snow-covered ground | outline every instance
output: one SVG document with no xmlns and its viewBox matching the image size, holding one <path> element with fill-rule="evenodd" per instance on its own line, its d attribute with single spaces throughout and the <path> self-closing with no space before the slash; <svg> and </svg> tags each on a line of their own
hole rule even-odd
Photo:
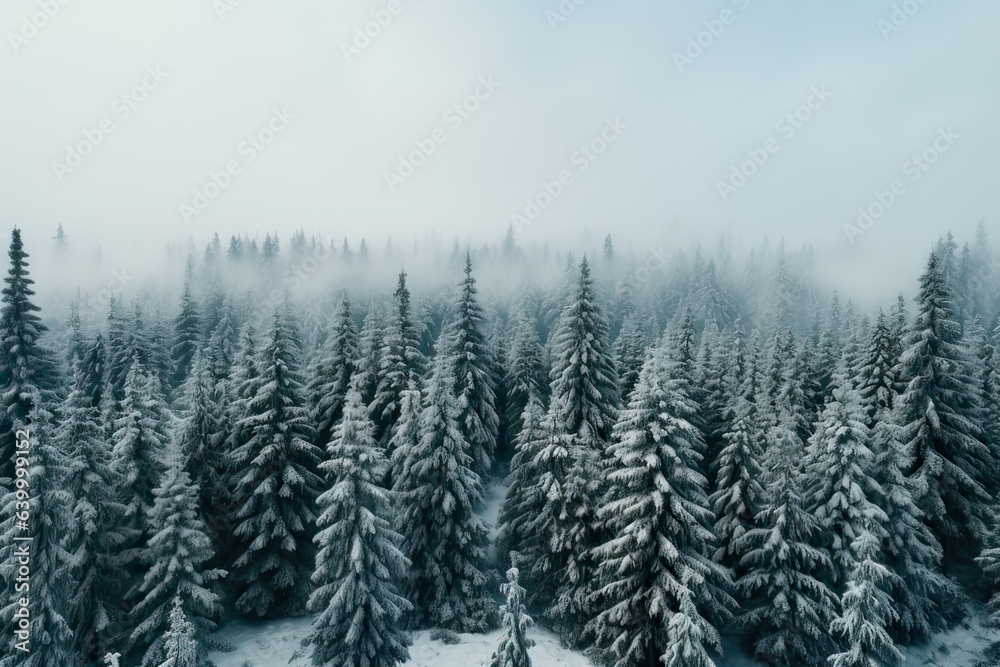
<svg viewBox="0 0 1000 667">
<path fill-rule="evenodd" d="M 311 667 L 308 650 L 301 645 L 311 631 L 311 617 L 267 622 L 235 621 L 227 624 L 220 630 L 220 636 L 238 647 L 234 653 L 216 653 L 211 656 L 218 667 L 268 667 L 286 665 L 293 667 Z M 960 627 L 940 635 L 926 645 L 908 648 L 906 667 L 971 667 L 989 643 L 1000 640 L 1000 633 L 974 624 L 967 629 Z M 461 634 L 461 644 L 449 645 L 431 639 L 426 631 L 415 633 L 407 667 L 480 667 L 487 664 L 499 640 L 501 630 L 481 635 Z M 544 629 L 534 628 L 529 634 L 537 643 L 530 651 L 534 667 L 594 667 L 592 662 L 580 654 L 560 646 L 558 638 Z M 720 662 L 720 667 L 760 667 L 760 663 L 753 662 L 731 642 L 726 642 L 726 658 Z"/>
<path fill-rule="evenodd" d="M 302 640 L 308 636 L 311 628 L 311 617 L 262 623 L 239 621 L 228 624 L 221 631 L 220 635 L 238 647 L 234 653 L 216 653 L 211 656 L 218 667 L 269 667 L 283 665 L 294 667 L 311 667 L 308 650 L 302 648 Z M 430 639 L 428 631 L 414 633 L 414 642 L 410 649 L 411 658 L 406 667 L 479 667 L 487 664 L 498 643 L 502 631 L 498 630 L 484 635 L 461 634 L 461 644 L 449 645 Z M 579 654 L 561 647 L 556 636 L 542 629 L 534 629 L 530 636 L 538 643 L 529 651 L 536 667 L 594 667 L 588 659 Z"/>
</svg>

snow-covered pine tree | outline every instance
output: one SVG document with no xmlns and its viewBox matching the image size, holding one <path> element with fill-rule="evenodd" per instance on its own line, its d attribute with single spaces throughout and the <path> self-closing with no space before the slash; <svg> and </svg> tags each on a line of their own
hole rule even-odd
<svg viewBox="0 0 1000 667">
<path fill-rule="evenodd" d="M 533 395 L 524 410 L 521 420 L 522 426 L 515 440 L 515 453 L 510 464 L 510 471 L 506 480 L 507 492 L 501 505 L 498 517 L 498 553 L 505 554 L 516 552 L 527 563 L 537 563 L 535 556 L 547 550 L 547 542 L 530 529 L 531 524 L 541 511 L 545 502 L 538 483 L 544 469 L 536 458 L 544 446 L 551 431 L 551 423 L 546 421 L 546 415 L 540 400 Z"/>
<path fill-rule="evenodd" d="M 348 295 L 345 291 L 341 296 L 333 329 L 329 337 L 317 352 L 307 387 L 307 393 L 310 403 L 311 417 L 315 430 L 315 444 L 322 449 L 330 442 L 334 429 L 341 418 L 352 375 L 358 362 L 358 347 L 357 336 Z"/>
<path fill-rule="evenodd" d="M 232 366 L 235 362 L 239 343 L 239 329 L 238 322 L 228 299 L 222 305 L 220 319 L 213 331 L 208 341 L 208 353 L 212 361 L 212 370 L 214 378 L 218 382 L 229 379 Z"/>
<path fill-rule="evenodd" d="M 401 405 L 400 416 L 393 428 L 387 449 L 388 469 L 385 480 L 387 488 L 396 488 L 398 480 L 410 479 L 410 473 L 407 466 L 412 462 L 413 451 L 419 446 L 421 439 L 421 422 L 423 409 L 422 396 L 414 382 L 401 396 Z M 401 519 L 401 508 L 397 510 L 397 521 Z M 351 381 L 353 385 L 359 381 L 360 376 Z M 397 527 L 402 531 L 402 524 L 398 522 Z"/>
<path fill-rule="evenodd" d="M 312 443 L 312 435 L 295 348 L 276 309 L 266 345 L 257 360 L 259 375 L 242 384 L 241 414 L 234 428 L 242 442 L 231 454 L 231 469 L 238 471 L 234 492 L 237 502 L 235 537 L 238 541 L 230 574 L 236 590 L 236 607 L 241 613 L 261 617 L 295 614 L 302 610 L 310 590 L 309 578 L 313 565 L 314 503 L 322 483 L 316 471 L 322 453 Z"/>
<path fill-rule="evenodd" d="M 186 380 L 191 369 L 195 354 L 200 345 L 202 330 L 202 326 L 197 303 L 191 291 L 191 284 L 193 268 L 193 260 L 189 260 L 181 301 L 180 310 L 174 322 L 174 329 L 173 342 L 170 352 L 173 372 L 171 385 L 173 389 L 180 387 Z"/>
<path fill-rule="evenodd" d="M 821 545 L 829 554 L 834 567 L 827 585 L 834 590 L 841 590 L 856 561 L 851 546 L 864 530 L 882 532 L 888 519 L 883 510 L 875 504 L 885 494 L 873 475 L 873 455 L 869 445 L 868 430 L 864 423 L 865 417 L 858 392 L 847 383 L 834 389 L 806 449 L 804 466 L 807 508 L 815 515 L 822 531 Z M 841 378 L 847 374 L 836 373 Z"/>
<path fill-rule="evenodd" d="M 578 644 L 582 638 L 580 632 L 592 614 L 588 600 L 588 587 L 592 576 L 591 549 L 597 542 L 598 527 L 595 515 L 602 485 L 601 465 L 617 414 L 619 393 L 617 377 L 608 343 L 608 326 L 598 305 L 588 263 L 585 257 L 580 266 L 578 283 L 553 336 L 550 415 L 554 432 L 540 456 L 547 469 L 538 482 L 547 501 L 531 528 L 538 538 L 548 541 L 550 550 L 536 566 L 557 588 L 546 613 L 552 619 L 569 642 Z M 540 587 L 541 594 L 547 594 L 546 587 Z"/>
<path fill-rule="evenodd" d="M 899 382 L 898 375 L 899 371 L 900 341 L 894 336 L 890 319 L 880 310 L 859 374 L 858 387 L 863 408 L 866 414 L 866 425 L 870 428 L 874 428 L 876 415 L 885 414 L 892 410 L 897 396 L 903 389 Z"/>
<path fill-rule="evenodd" d="M 763 486 L 768 490 L 754 527 L 740 538 L 735 547 L 736 552 L 744 554 L 741 563 L 743 574 L 737 583 L 743 609 L 737 619 L 740 626 L 749 631 L 757 658 L 766 663 L 783 667 L 820 667 L 835 648 L 829 633 L 830 624 L 837 610 L 838 599 L 823 582 L 829 575 L 833 564 L 824 552 L 812 546 L 817 540 L 820 529 L 815 517 L 802 506 L 802 486 L 799 465 L 801 442 L 789 429 L 783 429 L 784 436 L 772 442 L 763 461 Z"/>
<path fill-rule="evenodd" d="M 991 500 L 986 490 L 997 482 L 997 458 L 983 441 L 982 408 L 969 355 L 960 328 L 953 318 L 951 296 L 937 252 L 931 255 L 921 279 L 918 299 L 919 311 L 910 333 L 906 337 L 901 362 L 906 389 L 900 399 L 896 414 L 912 466 L 906 472 L 913 478 L 918 504 L 925 513 L 925 519 L 938 535 L 948 552 L 957 547 L 977 547 L 986 536 L 985 518 Z"/>
<path fill-rule="evenodd" d="M 73 582 L 71 576 L 73 557 L 65 548 L 65 538 L 72 526 L 72 498 L 65 488 L 68 461 L 55 442 L 44 435 L 52 432 L 52 416 L 42 407 L 35 407 L 26 418 L 32 429 L 23 436 L 30 444 L 27 452 L 16 448 L 15 458 L 27 458 L 22 469 L 26 470 L 30 495 L 27 508 L 12 487 L 0 500 L 0 576 L 7 584 L 0 599 L 0 624 L 8 650 L 0 656 L 0 667 L 74 667 L 71 594 Z M 13 630 L 20 628 L 15 612 L 22 609 L 21 598 L 30 599 L 28 653 L 9 649 L 18 638 Z M 15 578 L 24 574 L 19 569 L 24 544 L 29 544 L 30 573 L 27 582 L 19 581 L 14 586 Z M 26 528 L 18 515 L 26 510 L 29 514 Z"/>
<path fill-rule="evenodd" d="M 41 338 L 47 330 L 37 313 L 41 310 L 32 302 L 34 281 L 29 277 L 27 255 L 24 250 L 20 229 L 14 228 L 8 253 L 11 263 L 2 292 L 2 307 L 0 311 L 0 479 L 13 478 L 16 431 L 29 424 L 29 416 L 35 408 L 55 398 L 54 390 L 57 385 L 56 370 L 51 353 L 43 346 Z"/>
<path fill-rule="evenodd" d="M 864 522 L 849 548 L 853 562 L 846 581 L 846 588 L 841 597 L 841 611 L 831 623 L 831 632 L 844 646 L 844 650 L 829 656 L 830 667 L 889 667 L 903 664 L 904 656 L 895 644 L 886 627 L 898 618 L 889 593 L 895 575 L 882 563 L 880 558 L 882 543 L 887 534 L 878 518 Z"/>
<path fill-rule="evenodd" d="M 737 321 L 731 372 L 728 380 L 729 396 L 726 421 L 729 425 L 722 435 L 720 448 L 713 464 L 715 485 L 710 502 L 716 518 L 714 527 L 717 539 L 716 560 L 733 570 L 738 578 L 741 573 L 741 537 L 754 527 L 755 518 L 762 505 L 763 489 L 761 482 L 761 469 L 766 431 L 764 419 L 758 404 L 760 397 L 760 381 L 755 347 L 742 341 L 740 322 Z"/>
<path fill-rule="evenodd" d="M 85 366 L 89 350 L 82 359 L 77 361 L 71 391 L 62 409 L 62 420 L 56 431 L 57 447 L 68 456 L 64 488 L 73 500 L 71 528 L 67 536 L 67 548 L 73 559 L 72 577 L 76 583 L 70 599 L 73 611 L 69 616 L 74 635 L 74 649 L 80 657 L 94 660 L 105 651 L 118 619 L 120 602 L 124 594 L 116 568 L 115 555 L 126 542 L 119 523 L 126 514 L 126 507 L 118 501 L 116 490 L 122 488 L 121 482 L 111 467 L 111 454 L 102 425 L 100 403 L 94 401 L 91 372 Z"/>
<path fill-rule="evenodd" d="M 506 373 L 504 381 L 507 388 L 507 431 L 516 442 L 517 435 L 523 427 L 522 417 L 531 397 L 534 396 L 543 402 L 548 389 L 543 357 L 544 353 L 535 325 L 522 311 L 516 317 L 512 343 L 506 365 Z"/>
<path fill-rule="evenodd" d="M 461 290 L 458 301 L 455 305 L 455 318 L 441 338 L 447 335 L 451 367 L 450 374 L 456 379 L 455 394 L 460 409 L 459 425 L 465 439 L 469 445 L 473 471 L 484 478 L 490 471 L 493 464 L 499 425 L 499 421 L 495 407 L 496 402 L 495 387 L 492 379 L 490 350 L 482 330 L 483 312 L 477 298 L 476 280 L 472 275 L 471 254 L 466 252 L 464 278 L 460 284 Z"/>
<path fill-rule="evenodd" d="M 637 381 L 644 359 L 648 342 L 638 315 L 633 313 L 625 316 L 621 329 L 614 343 L 615 364 L 619 374 L 619 381 L 621 400 L 626 403 Z"/>
<path fill-rule="evenodd" d="M 590 624 L 600 646 L 610 649 L 620 667 L 673 660 L 675 664 L 703 664 L 709 651 L 721 652 L 721 639 L 715 623 L 728 621 L 735 602 L 725 590 L 731 586 L 727 570 L 713 561 L 714 538 L 705 478 L 700 472 L 704 447 L 703 435 L 692 422 L 698 414 L 686 379 L 677 377 L 678 363 L 669 359 L 667 350 L 661 344 L 645 362 L 627 407 L 621 411 L 609 450 L 608 493 L 597 514 L 609 538 L 594 550 L 597 572 L 593 595 L 603 609 Z M 689 656 L 691 663 L 679 663 L 677 654 Z"/>
<path fill-rule="evenodd" d="M 130 612 L 134 620 L 129 642 L 130 659 L 143 667 L 157 667 L 167 659 L 168 634 L 175 597 L 180 599 L 182 609 L 193 626 L 195 639 L 198 644 L 199 665 L 208 665 L 207 650 L 214 645 L 209 638 L 223 610 L 218 594 L 213 589 L 213 583 L 226 575 L 225 571 L 205 569 L 205 565 L 214 555 L 212 544 L 200 515 L 198 489 L 187 473 L 185 457 L 176 447 L 171 447 L 163 476 L 154 492 L 155 500 L 147 512 L 150 537 L 143 551 L 143 561 L 148 567 L 137 590 L 140 600 Z"/>
<path fill-rule="evenodd" d="M 941 573 L 942 548 L 931 530 L 923 521 L 923 514 L 914 501 L 911 489 L 912 480 L 905 476 L 902 469 L 907 459 L 900 437 L 900 430 L 888 412 L 876 414 L 876 424 L 871 433 L 871 444 L 875 459 L 876 478 L 884 492 L 877 504 L 886 512 L 887 520 L 885 524 L 888 534 L 884 544 L 884 563 L 898 576 L 891 579 L 893 604 L 898 616 L 893 628 L 893 635 L 905 643 L 921 640 L 944 628 L 959 607 L 963 596 L 957 585 Z"/>
<path fill-rule="evenodd" d="M 142 364 L 137 354 L 126 378 L 123 397 L 112 426 L 112 470 L 120 482 L 120 498 L 125 507 L 125 516 L 121 518 L 120 524 L 127 539 L 118 557 L 120 564 L 134 577 L 139 575 L 139 551 L 148 536 L 147 513 L 154 500 L 154 491 L 161 478 L 164 464 L 161 458 L 168 442 L 171 417 L 162 398 L 159 382 Z"/>
<path fill-rule="evenodd" d="M 497 649 L 491 658 L 490 667 L 531 667 L 532 663 L 527 650 L 535 643 L 527 637 L 527 631 L 533 624 L 531 617 L 527 615 L 525 605 L 525 591 L 518 583 L 518 568 L 512 567 L 507 572 L 507 583 L 501 585 L 501 593 L 506 597 L 506 604 L 501 607 L 501 624 L 506 630 Z"/>
<path fill-rule="evenodd" d="M 228 521 L 228 517 L 219 511 L 226 505 L 227 488 L 225 482 L 225 443 L 221 440 L 225 433 L 225 417 L 222 397 L 218 393 L 210 360 L 198 350 L 192 360 L 190 372 L 182 388 L 183 392 L 180 401 L 185 411 L 177 432 L 176 440 L 186 464 L 186 469 L 199 491 L 199 504 L 203 518 L 209 527 L 209 534 L 215 542 L 219 536 L 218 532 Z"/>
<path fill-rule="evenodd" d="M 458 425 L 459 408 L 453 391 L 454 382 L 447 359 L 439 356 L 435 361 L 433 372 L 426 388 L 420 440 L 409 453 L 401 475 L 393 481 L 402 511 L 401 524 L 406 552 L 412 563 L 408 584 L 408 598 L 414 604 L 417 622 L 423 625 L 438 626 L 457 631 L 482 631 L 493 624 L 495 611 L 487 591 L 484 570 L 489 537 L 487 527 L 473 509 L 483 501 L 481 479 L 473 472 L 469 447 Z"/>
<path fill-rule="evenodd" d="M 419 346 L 419 337 L 413 319 L 410 292 L 406 284 L 406 273 L 401 270 L 394 296 L 394 308 L 388 325 L 380 355 L 375 396 L 369 408 L 376 426 L 376 437 L 380 443 L 390 436 L 392 426 L 399 417 L 399 398 L 411 381 L 420 381 L 426 362 Z"/>
<path fill-rule="evenodd" d="M 381 485 L 385 474 L 386 460 L 374 439 L 372 423 L 358 387 L 348 389 L 342 417 L 328 446 L 328 455 L 319 468 L 332 482 L 332 487 L 319 496 L 316 544 L 318 548 L 312 581 L 316 587 L 309 600 L 309 609 L 316 613 L 310 643 L 313 648 L 313 663 L 320 667 L 347 667 L 355 665 L 374 667 L 392 667 L 408 660 L 409 637 L 404 629 L 403 616 L 413 608 L 396 590 L 396 582 L 404 581 L 409 563 L 400 550 L 402 538 L 390 525 L 391 508 L 389 494 Z"/>
<path fill-rule="evenodd" d="M 370 303 L 359 335 L 358 356 L 356 371 L 359 375 L 358 384 L 364 398 L 370 407 L 370 414 L 375 417 L 371 410 L 378 387 L 378 373 L 381 366 L 381 358 L 385 335 L 386 322 L 381 306 L 373 299 Z"/>
<path fill-rule="evenodd" d="M 175 596 L 170 615 L 169 628 L 164 637 L 165 641 L 164 653 L 166 659 L 157 667 L 199 667 L 199 649 L 194 627 L 188 619 L 180 596 Z"/>
</svg>

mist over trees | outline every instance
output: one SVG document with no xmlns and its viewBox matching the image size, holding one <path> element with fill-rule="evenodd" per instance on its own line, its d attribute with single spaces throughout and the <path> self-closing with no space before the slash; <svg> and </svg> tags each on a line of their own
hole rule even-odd
<svg viewBox="0 0 1000 667">
<path fill-rule="evenodd" d="M 0 311 L 0 577 L 5 637 L 13 637 L 15 536 L 34 537 L 32 661 L 8 653 L 0 665 L 94 665 L 109 650 L 137 665 L 206 664 L 223 614 L 256 619 L 315 614 L 310 648 L 316 665 L 397 665 L 408 659 L 409 630 L 435 628 L 467 633 L 505 628 L 493 664 L 529 666 L 531 620 L 611 665 L 712 665 L 729 635 L 770 665 L 898 665 L 907 644 L 928 639 L 985 602 L 994 620 L 1000 615 L 1000 547 L 996 500 L 1000 485 L 1000 273 L 983 224 L 969 244 L 944 234 L 913 281 L 915 299 L 891 298 L 871 312 L 825 288 L 812 273 L 812 251 L 764 243 L 741 254 L 727 242 L 646 257 L 616 246 L 610 236 L 582 255 L 547 246 L 521 247 L 514 234 L 477 248 L 425 239 L 409 247 L 331 241 L 299 231 L 288 238 L 236 236 L 168 247 L 166 278 L 113 280 L 114 289 L 35 293 L 32 259 L 52 252 L 104 272 L 92 249 L 60 228 L 54 247 L 28 252 L 14 229 Z M 504 486 L 495 549 L 484 517 L 486 487 Z M 20 430 L 30 430 L 32 446 L 25 473 L 17 472 Z M 17 475 L 30 480 L 30 503 L 18 494 Z"/>
</svg>

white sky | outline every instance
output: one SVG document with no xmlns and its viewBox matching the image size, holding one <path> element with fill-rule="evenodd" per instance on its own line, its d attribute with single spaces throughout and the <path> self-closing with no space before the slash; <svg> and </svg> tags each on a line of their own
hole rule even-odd
<svg viewBox="0 0 1000 667">
<path fill-rule="evenodd" d="M 123 239 L 159 250 L 162 239 L 277 230 L 284 236 L 300 226 L 338 238 L 409 236 L 426 232 L 499 239 L 515 213 L 567 168 L 573 181 L 538 220 L 521 231 L 524 240 L 599 238 L 609 231 L 641 248 L 667 241 L 709 240 L 726 228 L 755 243 L 764 235 L 793 244 L 813 242 L 838 282 L 894 291 L 913 282 L 933 238 L 949 227 L 966 238 L 980 219 L 995 224 L 1000 86 L 1000 4 L 988 1 L 851 0 L 821 3 L 792 0 L 715 0 L 708 2 L 587 0 L 553 30 L 546 11 L 558 11 L 559 1 L 396 0 L 399 13 L 350 63 L 340 48 L 389 1 L 332 2 L 244 0 L 221 18 L 216 6 L 240 0 L 67 0 L 32 38 L 16 39 L 47 0 L 6 0 L 0 16 L 0 220 L 40 242 L 61 222 L 74 241 Z M 907 188 L 881 220 L 850 245 L 842 227 L 899 177 Z M 780 149 L 725 203 L 716 184 L 771 137 Z M 194 221 L 187 224 L 178 209 L 232 159 L 241 171 Z M 384 175 L 438 127 L 447 140 L 393 192 Z M 916 183 L 904 174 L 904 161 L 932 145 L 939 128 L 951 127 L 960 137 Z M 60 183 L 52 166 L 106 118 L 115 129 Z M 573 154 L 616 116 L 628 127 L 582 174 Z M 673 56 L 725 10 L 730 22 L 695 61 L 679 72 Z M 267 126 L 276 107 L 296 116 L 251 163 L 240 143 Z M 815 85 L 833 94 L 790 138 L 774 123 L 804 103 Z M 490 75 L 500 86 L 458 127 L 443 115 Z M 125 119 L 115 100 L 142 82 L 148 67 L 159 67 L 167 76 Z M 896 32 L 882 34 L 896 3 L 916 10 Z"/>
</svg>

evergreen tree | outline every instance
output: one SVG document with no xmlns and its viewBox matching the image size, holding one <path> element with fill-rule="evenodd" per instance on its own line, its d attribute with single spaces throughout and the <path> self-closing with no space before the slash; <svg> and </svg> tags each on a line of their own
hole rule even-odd
<svg viewBox="0 0 1000 667">
<path fill-rule="evenodd" d="M 871 429 L 875 424 L 875 416 L 892 410 L 897 396 L 903 389 L 899 382 L 898 375 L 899 370 L 900 342 L 894 335 L 889 318 L 880 310 L 860 373 L 858 384 L 862 406 L 866 414 L 866 425 Z"/>
<path fill-rule="evenodd" d="M 317 354 L 307 389 L 310 403 L 311 418 L 316 430 L 315 443 L 318 447 L 325 447 L 330 441 L 335 427 L 342 415 L 350 381 L 358 361 L 357 333 L 354 325 L 349 298 L 345 292 L 341 297 L 333 332 Z"/>
<path fill-rule="evenodd" d="M 399 417 L 400 397 L 411 381 L 418 381 L 423 372 L 425 361 L 419 347 L 419 337 L 412 319 L 410 292 L 406 285 L 406 273 L 401 271 L 394 297 L 394 310 L 386 332 L 379 362 L 376 392 L 370 408 L 376 427 L 376 438 L 381 442 L 389 436 L 392 426 Z"/>
<path fill-rule="evenodd" d="M 645 356 L 647 343 L 644 331 L 637 315 L 629 314 L 625 318 L 620 332 L 614 344 L 615 363 L 619 374 L 620 395 L 623 401 L 627 401 L 629 396 L 637 381 Z"/>
<path fill-rule="evenodd" d="M 504 382 L 507 388 L 507 401 L 506 412 L 508 421 L 507 430 L 511 437 L 516 438 L 523 427 L 522 416 L 532 396 L 544 402 L 548 387 L 543 358 L 544 352 L 534 323 L 522 313 L 517 316 L 514 328 L 513 340 L 507 361 Z"/>
<path fill-rule="evenodd" d="M 170 616 L 169 629 L 164 637 L 166 659 L 157 667 L 198 667 L 198 657 L 199 649 L 195 634 L 195 628 L 187 618 L 180 596 L 175 596 Z"/>
<path fill-rule="evenodd" d="M 765 436 L 765 425 L 758 405 L 760 384 L 758 375 L 755 350 L 745 350 L 738 336 L 729 385 L 733 388 L 727 411 L 727 422 L 731 424 L 723 434 L 720 450 L 714 463 L 715 477 L 715 489 L 710 498 L 711 506 L 716 516 L 715 527 L 718 561 L 736 572 L 740 576 L 742 553 L 738 548 L 746 542 L 741 538 L 754 527 L 756 514 L 760 511 L 764 493 L 761 481 L 761 466 Z"/>
<path fill-rule="evenodd" d="M 115 556 L 127 541 L 119 523 L 126 515 L 126 507 L 118 501 L 116 490 L 121 488 L 121 481 L 111 467 L 111 454 L 101 422 L 100 404 L 92 396 L 91 379 L 82 360 L 77 362 L 71 392 L 62 410 L 63 419 L 56 432 L 57 447 L 67 455 L 65 490 L 73 500 L 71 528 L 67 536 L 67 549 L 72 554 L 75 588 L 71 598 L 73 612 L 69 617 L 73 627 L 75 651 L 82 657 L 93 660 L 102 654 L 118 620 L 118 607 L 123 594 L 117 574 Z"/>
<path fill-rule="evenodd" d="M 837 598 L 821 580 L 829 576 L 832 564 L 826 554 L 812 546 L 817 539 L 820 528 L 816 520 L 802 505 L 802 487 L 798 465 L 800 441 L 787 431 L 786 436 L 771 443 L 764 464 L 763 485 L 769 490 L 764 505 L 756 517 L 756 526 L 741 537 L 735 547 L 736 551 L 744 554 L 741 563 L 744 573 L 736 584 L 745 603 L 737 622 L 749 631 L 753 639 L 756 657 L 766 663 L 783 667 L 822 666 L 835 648 L 828 632 L 836 610 Z"/>
<path fill-rule="evenodd" d="M 525 592 L 518 582 L 518 569 L 512 568 L 507 571 L 507 583 L 501 585 L 501 592 L 506 598 L 506 604 L 501 607 L 502 625 L 507 630 L 491 659 L 490 667 L 531 667 L 532 663 L 527 650 L 535 643 L 527 637 L 527 631 L 533 624 L 532 619 L 527 615 L 524 602 Z"/>
<path fill-rule="evenodd" d="M 309 609 L 316 613 L 310 642 L 313 647 L 313 663 L 318 666 L 349 666 L 392 667 L 408 660 L 409 637 L 402 628 L 402 616 L 413 607 L 396 592 L 394 581 L 403 581 L 409 563 L 400 550 L 401 536 L 391 528 L 389 495 L 381 485 L 387 463 L 373 436 L 373 427 L 357 386 L 348 391 L 341 421 L 337 426 L 328 448 L 328 457 L 319 467 L 333 482 L 332 487 L 318 497 L 319 508 L 316 565 L 312 580 L 316 587 L 309 601 Z"/>
<path fill-rule="evenodd" d="M 467 252 L 465 260 L 465 277 L 460 284 L 461 292 L 456 308 L 456 317 L 446 334 L 450 347 L 451 373 L 456 380 L 455 393 L 460 410 L 459 423 L 464 438 L 469 444 L 473 461 L 472 470 L 481 476 L 488 474 L 493 464 L 499 426 L 499 420 L 495 407 L 496 402 L 495 387 L 491 377 L 492 373 L 490 350 L 482 330 L 483 311 L 477 300 L 476 280 L 472 275 L 471 255 Z"/>
<path fill-rule="evenodd" d="M 29 418 L 33 410 L 54 397 L 53 391 L 57 383 L 55 368 L 51 355 L 40 340 L 47 330 L 37 314 L 40 309 L 31 300 L 35 293 L 31 286 L 35 283 L 29 276 L 27 254 L 23 248 L 20 230 L 15 228 L 12 233 L 10 248 L 8 254 L 11 263 L 2 293 L 2 307 L 0 311 L 0 479 L 13 477 L 13 463 L 16 444 L 16 431 L 29 424 Z"/>
<path fill-rule="evenodd" d="M 545 502 L 537 483 L 545 469 L 537 459 L 551 431 L 551 424 L 547 423 L 543 406 L 537 396 L 531 396 L 521 418 L 522 426 L 516 438 L 515 453 L 511 461 L 509 474 L 506 480 L 507 492 L 501 505 L 498 517 L 498 553 L 503 554 L 514 552 L 525 557 L 525 563 L 536 563 L 534 556 L 546 551 L 547 546 L 544 540 L 530 530 L 530 525 L 542 510 Z"/>
<path fill-rule="evenodd" d="M 611 649 L 620 667 L 642 663 L 706 664 L 708 651 L 721 652 L 721 638 L 712 620 L 726 622 L 735 603 L 724 590 L 730 584 L 728 572 L 712 560 L 714 538 L 705 478 L 699 471 L 705 444 L 701 433 L 692 423 L 697 411 L 686 380 L 676 377 L 676 362 L 669 360 L 662 346 L 645 363 L 627 408 L 621 411 L 609 452 L 612 458 L 607 476 L 609 493 L 598 514 L 609 538 L 594 551 L 599 570 L 595 595 L 605 607 L 592 624 L 599 643 Z M 683 654 L 691 662 L 679 662 Z"/>
<path fill-rule="evenodd" d="M 378 386 L 378 375 L 381 364 L 381 358 L 384 342 L 386 325 L 384 316 L 377 304 L 371 303 L 364 321 L 359 338 L 359 357 L 355 371 L 359 374 L 358 383 L 363 397 L 369 406 L 374 402 Z M 370 406 L 370 414 L 375 418 L 376 416 Z"/>
<path fill-rule="evenodd" d="M 841 612 L 831 623 L 831 632 L 843 641 L 846 649 L 829 657 L 830 667 L 884 667 L 903 664 L 904 656 L 894 643 L 886 628 L 897 617 L 888 591 L 893 574 L 880 562 L 881 545 L 885 532 L 877 520 L 872 520 L 862 527 L 850 547 L 854 563 L 847 580 L 845 592 L 841 596 Z"/>
<path fill-rule="evenodd" d="M 171 386 L 176 388 L 182 385 L 190 372 L 195 354 L 199 347 L 201 339 L 202 327 L 197 304 L 192 294 L 190 285 L 192 265 L 189 261 L 188 270 L 188 275 L 185 282 L 180 311 L 174 323 L 174 334 L 171 355 L 173 372 Z"/>
<path fill-rule="evenodd" d="M 846 384 L 834 390 L 807 448 L 805 462 L 807 506 L 815 515 L 822 530 L 823 546 L 829 553 L 834 566 L 829 586 L 841 589 L 854 563 L 851 546 L 865 530 L 883 532 L 887 516 L 875 503 L 885 492 L 871 474 L 873 457 L 857 391 Z"/>
<path fill-rule="evenodd" d="M 953 318 L 952 302 L 946 281 L 946 274 L 936 253 L 933 253 L 922 277 L 918 298 L 919 312 L 912 329 L 905 339 L 902 361 L 906 390 L 899 400 L 898 421 L 912 466 L 907 472 L 913 477 L 918 502 L 928 522 L 946 546 L 956 540 L 965 545 L 974 546 L 982 541 L 986 532 L 984 521 L 990 499 L 986 489 L 997 480 L 997 459 L 983 441 L 980 398 L 960 328 Z"/>
<path fill-rule="evenodd" d="M 236 423 L 236 431 L 247 438 L 232 452 L 230 465 L 241 474 L 236 481 L 235 495 L 242 503 L 236 514 L 237 556 L 229 570 L 237 593 L 236 607 L 241 613 L 260 617 L 285 615 L 299 612 L 308 596 L 314 553 L 311 545 L 315 521 L 313 507 L 321 482 L 317 474 L 320 453 L 313 443 L 295 349 L 280 314 L 276 310 L 267 343 L 258 359 L 259 375 L 245 382 L 240 391 L 247 397 L 241 407 L 245 411 Z"/>
<path fill-rule="evenodd" d="M 127 540 L 120 555 L 122 565 L 134 576 L 138 575 L 139 551 L 148 534 L 146 516 L 153 504 L 154 492 L 161 478 L 164 464 L 161 458 L 169 439 L 170 416 L 159 392 L 159 383 L 143 366 L 137 354 L 126 379 L 123 400 L 113 422 L 112 470 L 122 485 L 121 490 L 125 513 L 122 524 Z"/>
<path fill-rule="evenodd" d="M 481 480 L 472 469 L 469 443 L 465 440 L 458 423 L 459 408 L 453 391 L 454 379 L 445 358 L 438 357 L 425 394 L 425 406 L 421 419 L 421 439 L 406 458 L 401 473 L 394 481 L 402 510 L 401 524 L 408 556 L 412 563 L 407 596 L 414 605 L 419 623 L 461 631 L 482 631 L 493 624 L 493 604 L 486 591 L 486 578 L 483 571 L 489 538 L 487 527 L 473 509 L 482 502 Z"/>
<path fill-rule="evenodd" d="M 27 641 L 28 653 L 8 649 L 0 658 L 0 667 L 74 667 L 72 620 L 72 609 L 70 604 L 72 555 L 65 549 L 64 542 L 72 524 L 71 508 L 72 499 L 64 486 L 68 463 L 65 456 L 45 434 L 51 432 L 51 415 L 42 408 L 33 408 L 26 420 L 33 426 L 20 442 L 29 442 L 28 449 L 15 448 L 16 459 L 27 459 L 21 468 L 26 471 L 30 495 L 26 508 L 12 487 L 0 501 L 0 575 L 7 584 L 0 601 L 0 627 L 3 631 L 7 647 L 26 638 L 15 635 L 15 629 L 21 629 L 15 613 L 22 609 L 21 598 L 30 599 L 30 616 Z M 29 556 L 30 571 L 25 582 L 20 566 L 25 553 Z M 22 522 L 22 512 L 27 512 L 28 521 Z"/>
<path fill-rule="evenodd" d="M 138 589 L 141 599 L 131 612 L 135 620 L 129 646 L 130 652 L 142 667 L 156 667 L 166 661 L 172 612 L 177 600 L 193 627 L 195 639 L 199 647 L 199 665 L 208 665 L 207 649 L 216 646 L 209 639 L 223 610 L 218 596 L 212 589 L 212 584 L 227 574 L 221 570 L 210 570 L 203 567 L 214 555 L 211 541 L 199 511 L 198 489 L 188 475 L 183 454 L 174 448 L 161 480 L 154 493 L 156 499 L 147 512 L 150 536 L 143 554 L 143 561 L 148 568 Z"/>
</svg>

